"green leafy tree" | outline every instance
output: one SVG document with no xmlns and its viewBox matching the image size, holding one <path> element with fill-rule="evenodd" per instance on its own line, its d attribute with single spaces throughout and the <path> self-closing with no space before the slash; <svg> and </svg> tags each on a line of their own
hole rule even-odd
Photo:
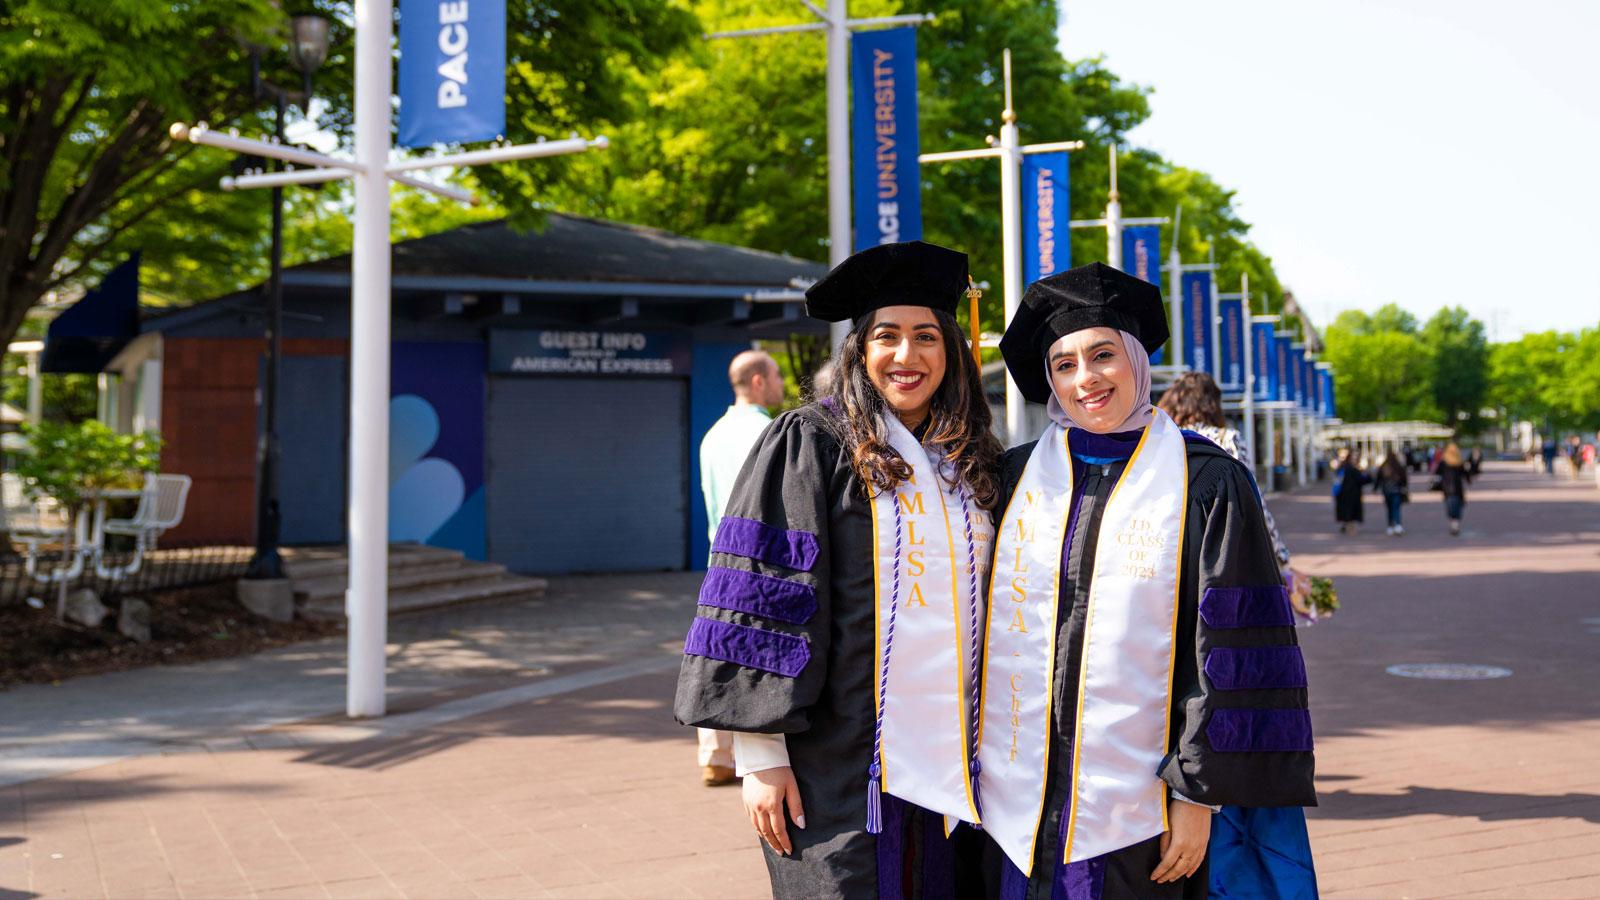
<svg viewBox="0 0 1600 900">
<path fill-rule="evenodd" d="M 1422 328 L 1421 337 L 1433 360 L 1432 385 L 1434 402 L 1441 414 L 1441 423 L 1475 432 L 1481 424 L 1480 415 L 1488 388 L 1489 352 L 1484 325 L 1459 307 L 1440 309 Z"/>
<path fill-rule="evenodd" d="M 1489 351 L 1487 400 L 1502 412 L 1507 421 L 1523 420 L 1532 422 L 1542 431 L 1549 433 L 1568 429 L 1589 430 L 1600 426 L 1600 327 L 1575 333 L 1552 331 L 1525 334 L 1519 340 L 1492 345 Z"/>
<path fill-rule="evenodd" d="M 1417 333 L 1415 319 L 1392 303 L 1372 315 L 1353 310 L 1344 312 L 1324 331 L 1325 357 L 1338 372 L 1336 401 L 1342 418 L 1351 421 L 1396 420 L 1438 420 L 1440 416 L 1432 395 L 1434 361 L 1427 345 Z"/>
<path fill-rule="evenodd" d="M 352 35 L 348 0 L 170 0 L 21 0 L 0 5 L 0 340 L 9 341 L 41 298 L 76 292 L 134 249 L 143 250 L 142 283 L 151 301 L 181 302 L 212 296 L 264 276 L 268 194 L 257 190 L 226 194 L 215 187 L 236 159 L 229 153 L 172 141 L 166 130 L 173 121 L 202 121 L 256 135 L 270 132 L 267 115 L 250 95 L 246 41 L 280 47 L 287 14 L 317 10 L 335 22 L 328 61 L 317 74 L 316 95 L 325 102 L 319 124 L 346 140 L 351 130 Z M 627 75 L 689 40 L 695 30 L 693 16 L 670 0 L 513 0 L 508 5 L 508 139 L 559 136 L 626 118 Z M 543 160 L 501 165 L 481 181 L 500 208 L 535 222 L 540 191 L 561 177 L 562 165 Z M 264 75 L 281 84 L 298 84 L 282 53 L 268 53 Z"/>
</svg>

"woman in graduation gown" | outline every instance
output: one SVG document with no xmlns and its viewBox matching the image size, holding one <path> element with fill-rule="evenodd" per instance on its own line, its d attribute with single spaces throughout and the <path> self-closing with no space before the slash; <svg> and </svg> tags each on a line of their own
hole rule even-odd
<svg viewBox="0 0 1600 900">
<path fill-rule="evenodd" d="M 735 754 L 752 823 L 760 837 L 776 897 L 951 896 L 957 842 L 947 837 L 959 821 L 977 821 L 973 758 L 979 648 L 999 453 L 977 371 L 953 315 L 969 284 L 965 254 L 916 241 L 875 247 L 852 256 L 807 291 L 808 314 L 827 321 L 852 320 L 853 329 L 836 356 L 832 387 L 819 401 L 777 417 L 760 439 L 741 471 L 712 545 L 712 558 L 686 645 L 674 709 L 680 723 L 735 731 Z"/>
<path fill-rule="evenodd" d="M 1221 806 L 1296 807 L 1315 804 L 1305 670 L 1266 522 L 1251 474 L 1230 455 L 1152 407 L 1148 354 L 1165 343 L 1169 330 L 1158 288 L 1099 263 L 1049 277 L 1031 285 L 1000 346 L 1010 373 L 1028 400 L 1047 404 L 1052 421 L 1038 441 L 1005 453 L 984 666 L 979 758 L 983 827 L 1006 857 L 994 892 L 1005 898 L 1092 900 L 1207 896 L 1213 817 Z M 1222 886 L 1223 896 L 1315 896 L 1302 818 L 1291 854 L 1300 858 L 1279 884 Z"/>
</svg>

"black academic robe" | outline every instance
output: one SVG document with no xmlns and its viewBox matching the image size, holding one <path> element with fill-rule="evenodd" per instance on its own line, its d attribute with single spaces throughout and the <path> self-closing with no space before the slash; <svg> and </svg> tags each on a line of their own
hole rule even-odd
<svg viewBox="0 0 1600 900">
<path fill-rule="evenodd" d="M 884 795 L 884 831 L 877 836 L 866 832 L 868 772 L 873 750 L 876 676 L 871 506 L 838 440 L 834 415 L 816 404 L 779 415 L 758 440 L 738 477 L 724 513 L 682 662 L 674 709 L 680 724 L 735 731 L 784 734 L 807 822 L 804 831 L 789 823 L 793 854 L 785 857 L 763 846 L 775 897 L 847 897 L 950 896 L 957 841 L 945 841 L 941 817 Z"/>
<path fill-rule="evenodd" d="M 1311 751 L 1219 751 L 1212 746 L 1207 727 L 1216 709 L 1232 708 L 1304 711 L 1308 707 L 1305 688 L 1218 691 L 1203 671 L 1208 654 L 1217 647 L 1292 647 L 1298 657 L 1297 641 L 1285 596 L 1277 625 L 1211 628 L 1200 614 L 1200 600 L 1210 588 L 1281 588 L 1282 581 L 1257 491 L 1246 467 L 1197 433 L 1185 432 L 1188 466 L 1188 502 L 1181 564 L 1170 747 L 1157 775 L 1184 796 L 1208 805 L 1259 807 L 1316 805 Z M 1160 861 L 1159 837 L 1089 860 L 1062 866 L 1062 823 L 1070 805 L 1072 751 L 1087 604 L 1101 520 L 1111 492 L 1124 470 L 1140 433 L 1098 436 L 1075 428 L 1070 435 L 1075 463 L 1075 512 L 1063 550 L 1050 757 L 1046 796 L 1031 879 L 1004 861 L 990 891 L 1008 900 L 1123 900 L 1127 898 L 1206 898 L 1209 874 L 1205 864 L 1191 878 L 1159 886 L 1148 879 Z M 1031 443 L 1009 451 L 1002 460 L 1000 511 L 1008 501 L 1035 446 Z M 1212 615 L 1216 625 L 1241 625 Z"/>
<path fill-rule="evenodd" d="M 1362 487 L 1371 481 L 1368 475 L 1353 463 L 1347 463 L 1336 471 L 1334 493 L 1336 520 L 1341 523 L 1360 522 L 1364 521 L 1363 499 Z"/>
</svg>

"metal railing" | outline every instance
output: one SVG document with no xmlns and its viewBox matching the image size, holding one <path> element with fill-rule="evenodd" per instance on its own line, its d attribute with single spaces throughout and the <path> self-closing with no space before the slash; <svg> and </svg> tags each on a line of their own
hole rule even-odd
<svg viewBox="0 0 1600 900">
<path fill-rule="evenodd" d="M 207 545 L 167 546 L 145 552 L 143 562 L 137 571 L 122 578 L 107 578 L 96 575 L 93 566 L 86 566 L 80 575 L 68 582 L 68 591 L 86 587 L 93 588 L 102 600 L 236 579 L 242 575 L 252 554 L 251 546 Z M 23 602 L 29 597 L 38 597 L 53 606 L 57 586 L 36 580 L 27 574 L 25 556 L 19 547 L 0 557 L 0 605 Z M 135 549 L 130 546 L 125 548 L 107 548 L 102 557 L 108 570 L 126 567 L 134 559 Z M 42 572 L 55 570 L 62 563 L 59 549 L 46 546 L 39 549 L 38 568 Z"/>
</svg>

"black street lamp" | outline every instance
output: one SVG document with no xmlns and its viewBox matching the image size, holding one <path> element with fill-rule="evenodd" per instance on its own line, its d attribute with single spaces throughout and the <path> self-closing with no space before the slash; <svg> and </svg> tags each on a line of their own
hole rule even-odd
<svg viewBox="0 0 1600 900">
<path fill-rule="evenodd" d="M 284 572 L 279 547 L 281 516 L 278 499 L 278 479 L 281 457 L 277 431 L 277 400 L 279 393 L 282 327 L 282 260 L 283 188 L 271 187 L 271 233 L 270 272 L 266 300 L 267 365 L 261 393 L 263 422 L 257 448 L 256 548 L 243 577 L 253 580 L 284 578 Z M 301 76 L 301 90 L 288 90 L 261 78 L 262 47 L 249 46 L 251 85 L 255 100 L 271 100 L 275 107 L 275 138 L 280 143 L 285 140 L 285 112 L 290 103 L 297 103 L 309 114 L 312 74 L 324 63 L 328 50 L 329 21 L 321 16 L 305 15 L 291 17 L 288 51 L 291 65 Z M 284 163 L 275 159 L 272 171 L 281 171 Z"/>
</svg>

